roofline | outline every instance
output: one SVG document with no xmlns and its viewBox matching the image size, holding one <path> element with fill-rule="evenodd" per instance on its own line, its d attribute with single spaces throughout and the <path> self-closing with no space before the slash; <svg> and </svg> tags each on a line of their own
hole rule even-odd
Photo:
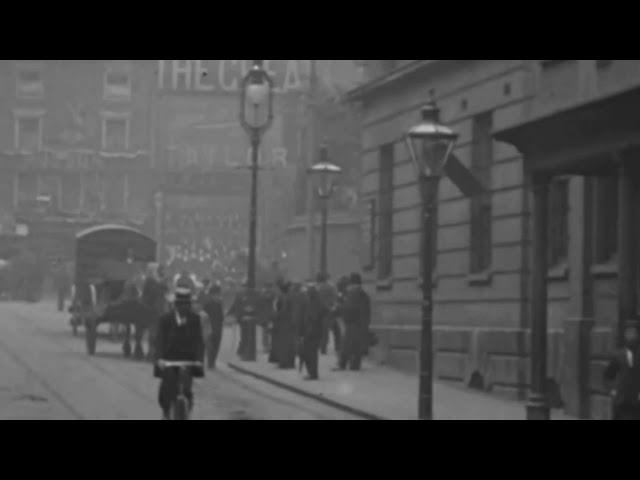
<svg viewBox="0 0 640 480">
<path fill-rule="evenodd" d="M 131 227 L 125 225 L 111 224 L 107 224 L 105 225 L 100 225 L 88 228 L 76 234 L 76 239 L 79 239 L 100 231 L 111 230 L 125 230 L 130 232 L 135 233 L 144 237 L 152 239 L 140 231 Z"/>
<path fill-rule="evenodd" d="M 351 102 L 362 100 L 374 94 L 396 82 L 410 75 L 418 72 L 443 60 L 416 60 L 403 66 L 393 70 L 386 74 L 349 91 L 344 96 L 344 101 Z"/>
</svg>

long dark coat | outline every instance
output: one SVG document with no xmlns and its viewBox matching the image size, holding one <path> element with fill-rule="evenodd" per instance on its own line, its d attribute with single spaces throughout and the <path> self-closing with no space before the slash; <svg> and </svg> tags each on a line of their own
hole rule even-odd
<svg viewBox="0 0 640 480">
<path fill-rule="evenodd" d="M 294 307 L 294 294 L 290 293 L 283 296 L 279 299 L 276 316 L 277 333 L 276 344 L 276 356 L 278 363 L 278 367 L 286 369 L 295 368 L 297 332 L 295 321 L 294 312 L 299 313 Z"/>
<path fill-rule="evenodd" d="M 157 329 L 155 354 L 156 352 L 156 360 L 193 361 L 204 362 L 204 357 L 205 347 L 200 316 L 193 312 L 186 313 L 186 325 L 180 326 L 177 324 L 175 312 L 173 310 L 161 316 Z M 204 368 L 192 368 L 192 375 L 196 378 L 200 378 L 204 377 Z M 157 378 L 162 378 L 161 373 L 156 363 L 154 367 L 154 376 Z"/>
<path fill-rule="evenodd" d="M 347 294 L 341 307 L 341 313 L 345 326 L 345 334 L 343 342 L 343 352 L 347 355 L 361 356 L 365 354 L 367 349 L 369 325 L 370 325 L 370 299 L 367 293 L 363 290 L 359 288 L 350 290 Z"/>
</svg>

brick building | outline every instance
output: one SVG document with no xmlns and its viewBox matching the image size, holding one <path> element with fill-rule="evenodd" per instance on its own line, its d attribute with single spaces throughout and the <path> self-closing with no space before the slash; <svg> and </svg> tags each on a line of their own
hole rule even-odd
<svg viewBox="0 0 640 480">
<path fill-rule="evenodd" d="M 153 186 L 147 173 L 151 165 L 151 107 L 155 82 L 155 65 L 152 61 L 75 60 L 7 61 L 0 62 L 0 207 L 8 224 L 18 215 L 28 215 L 37 209 L 38 201 L 47 205 L 49 212 L 55 215 L 105 221 L 115 220 L 143 224 L 153 212 L 151 193 Z"/>
<path fill-rule="evenodd" d="M 420 203 L 415 174 L 401 136 L 419 120 L 419 111 L 433 93 L 442 111 L 442 120 L 461 134 L 454 153 L 489 188 L 489 192 L 469 200 L 446 178 L 439 191 L 435 300 L 436 376 L 488 391 L 523 398 L 530 380 L 531 325 L 543 326 L 547 332 L 547 392 L 556 406 L 562 405 L 571 414 L 601 418 L 608 415 L 608 401 L 600 377 L 603 356 L 614 346 L 615 326 L 623 319 L 637 315 L 637 240 L 633 212 L 637 202 L 637 175 L 631 161 L 639 154 L 640 61 L 626 60 L 399 60 L 372 62 L 368 82 L 348 94 L 351 101 L 359 102 L 363 117 L 361 196 L 371 205 L 367 283 L 375 299 L 375 327 L 382 341 L 376 352 L 377 360 L 411 371 L 417 371 L 420 312 L 419 264 Z M 547 302 L 547 308 L 530 308 Z"/>
</svg>

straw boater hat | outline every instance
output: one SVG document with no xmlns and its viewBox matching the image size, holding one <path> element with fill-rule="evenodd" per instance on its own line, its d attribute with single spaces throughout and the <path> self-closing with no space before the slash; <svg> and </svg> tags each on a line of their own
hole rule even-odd
<svg viewBox="0 0 640 480">
<path fill-rule="evenodd" d="M 174 303 L 179 304 L 186 304 L 191 303 L 191 290 L 186 288 L 177 288 L 175 292 Z"/>
<path fill-rule="evenodd" d="M 174 302 L 177 303 L 191 303 L 192 293 L 191 286 L 188 280 L 181 279 L 177 283 L 175 291 Z"/>
</svg>

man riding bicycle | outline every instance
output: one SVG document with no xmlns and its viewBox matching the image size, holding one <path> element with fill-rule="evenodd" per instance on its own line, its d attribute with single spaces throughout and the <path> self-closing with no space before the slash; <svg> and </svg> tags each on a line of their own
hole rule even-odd
<svg viewBox="0 0 640 480">
<path fill-rule="evenodd" d="M 192 290 L 185 285 L 178 285 L 175 292 L 174 308 L 160 318 L 156 335 L 156 362 L 154 368 L 154 376 L 161 379 L 159 391 L 159 402 L 163 412 L 163 419 L 169 420 L 172 404 L 178 392 L 179 372 L 174 368 L 164 368 L 163 361 L 174 362 L 204 362 L 204 342 L 200 317 L 193 311 L 191 298 Z M 204 378 L 204 367 L 190 367 L 187 383 L 184 387 L 184 393 L 189 403 L 189 411 L 193 408 L 192 378 Z"/>
</svg>

